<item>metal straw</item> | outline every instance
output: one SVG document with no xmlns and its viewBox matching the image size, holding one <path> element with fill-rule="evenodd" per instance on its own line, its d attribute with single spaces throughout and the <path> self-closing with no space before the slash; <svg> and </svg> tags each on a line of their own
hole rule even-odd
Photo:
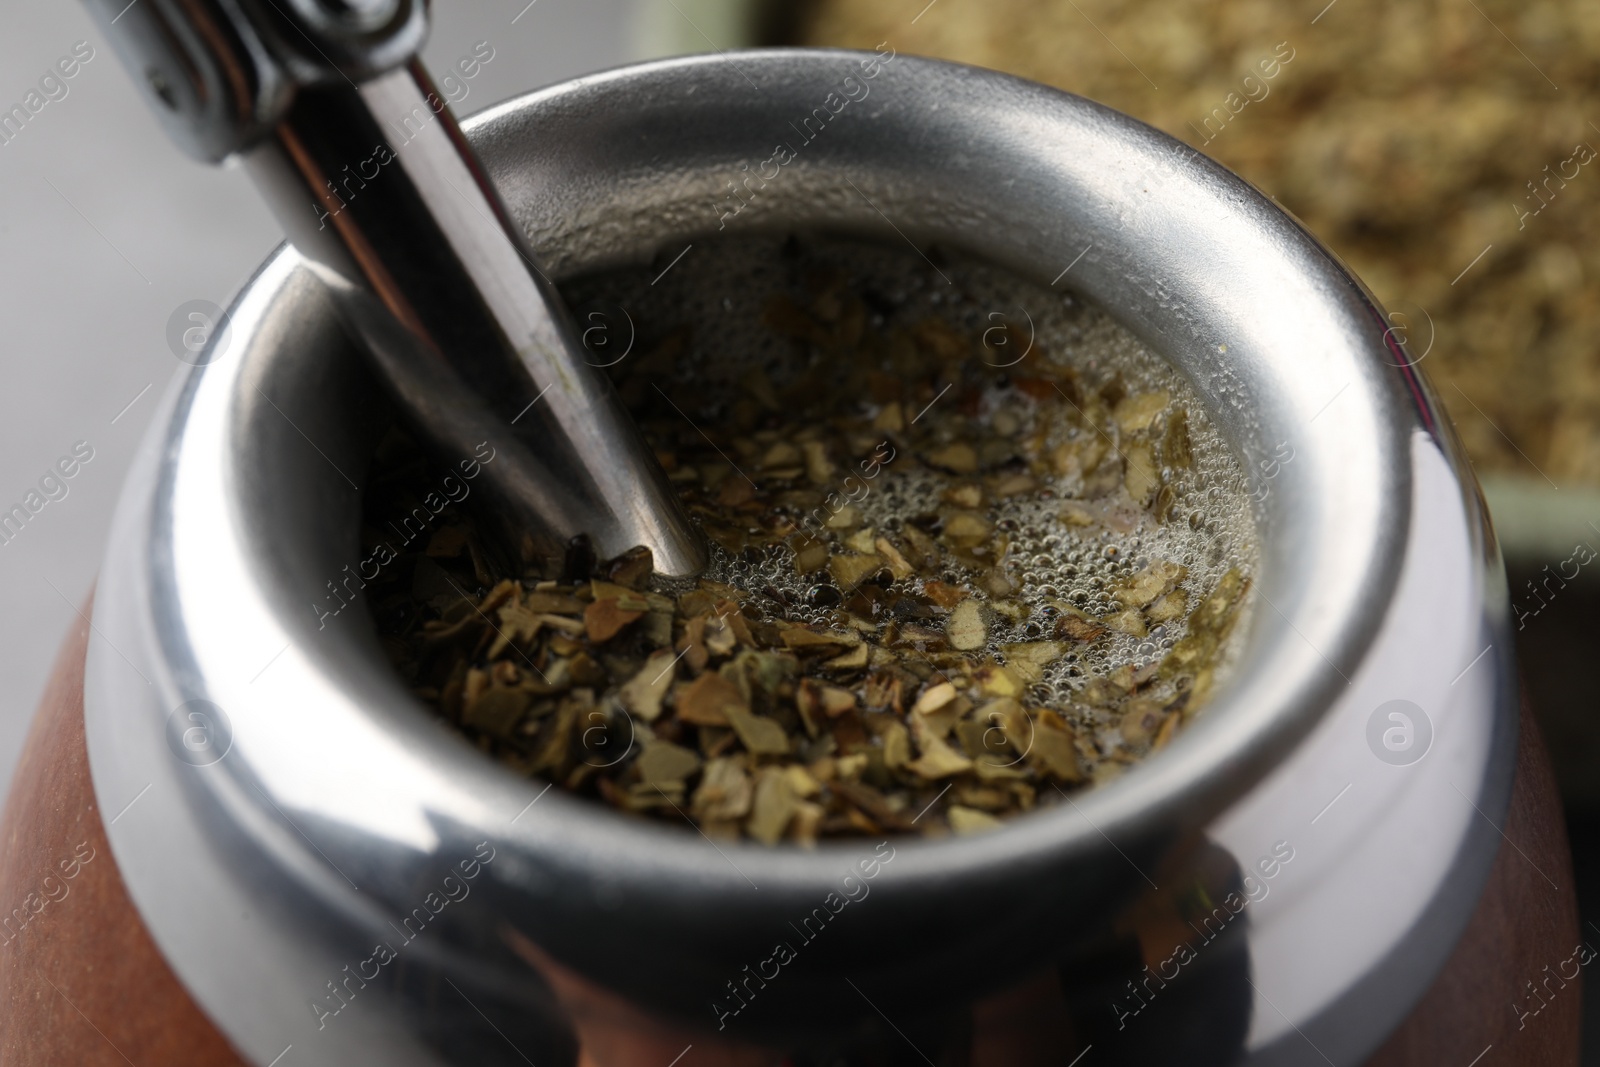
<svg viewBox="0 0 1600 1067">
<path fill-rule="evenodd" d="M 570 318 L 416 55 L 427 28 L 424 0 L 136 0 L 89 0 L 115 46 L 176 141 L 192 155 L 209 162 L 240 156 L 298 252 L 331 288 L 347 324 L 367 349 L 410 421 L 447 455 L 469 458 L 481 442 L 491 442 L 497 459 L 484 467 L 494 506 L 485 513 L 499 548 L 522 563 L 561 552 L 577 535 L 587 535 L 602 558 L 645 544 L 662 574 L 690 575 L 705 566 L 705 546 L 607 378 L 587 361 Z"/>
</svg>

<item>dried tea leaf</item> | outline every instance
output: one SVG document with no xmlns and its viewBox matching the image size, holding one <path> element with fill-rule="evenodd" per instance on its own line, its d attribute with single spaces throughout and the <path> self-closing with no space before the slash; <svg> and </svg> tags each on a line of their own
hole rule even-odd
<svg viewBox="0 0 1600 1067">
<path fill-rule="evenodd" d="M 925 454 L 924 460 L 931 466 L 958 474 L 969 474 L 978 470 L 978 455 L 972 445 L 965 442 L 956 442 L 933 450 Z"/>
<path fill-rule="evenodd" d="M 851 780 L 836 782 L 832 787 L 833 791 L 844 800 L 870 817 L 868 824 L 860 828 L 862 832 L 872 833 L 877 829 L 907 830 L 912 828 L 912 821 L 900 810 L 893 806 L 881 792 L 862 782 Z"/>
<path fill-rule="evenodd" d="M 734 628 L 725 615 L 714 615 L 707 619 L 704 629 L 704 642 L 709 653 L 714 656 L 723 657 L 732 653 L 737 644 L 737 638 Z"/>
<path fill-rule="evenodd" d="M 594 600 L 615 599 L 622 610 L 643 612 L 654 609 L 655 605 L 651 601 L 652 594 L 634 590 L 620 584 L 594 579 L 589 584 L 589 590 Z"/>
<path fill-rule="evenodd" d="M 1215 681 L 1215 671 L 1211 666 L 1206 666 L 1197 671 L 1189 688 L 1188 695 L 1191 706 L 1198 706 L 1208 698 Z"/>
<path fill-rule="evenodd" d="M 1080 613 L 1072 612 L 1064 612 L 1057 621 L 1056 631 L 1059 636 L 1078 642 L 1092 642 L 1105 636 L 1109 631 L 1107 626 L 1095 620 L 1090 619 Z"/>
<path fill-rule="evenodd" d="M 857 553 L 870 554 L 875 553 L 875 531 L 869 527 L 858 531 L 844 540 L 844 546 Z"/>
<path fill-rule="evenodd" d="M 870 650 L 869 646 L 863 643 L 853 649 L 834 658 L 824 662 L 823 667 L 837 671 L 848 671 L 863 668 L 868 665 Z"/>
<path fill-rule="evenodd" d="M 677 719 L 701 726 L 730 726 L 728 712 L 731 707 L 748 712 L 744 699 L 735 685 L 718 674 L 708 673 L 702 675 L 693 682 L 677 691 L 675 701 Z"/>
<path fill-rule="evenodd" d="M 921 756 L 907 765 L 908 769 L 919 776 L 928 779 L 937 779 L 967 772 L 973 769 L 972 760 L 962 755 L 944 741 L 930 736 L 921 739 Z"/>
<path fill-rule="evenodd" d="M 993 528 L 990 522 L 979 513 L 968 511 L 955 511 L 946 516 L 943 529 L 943 536 L 946 541 L 956 547 L 970 548 L 986 542 L 992 534 Z"/>
<path fill-rule="evenodd" d="M 1097 520 L 1095 515 L 1082 504 L 1074 502 L 1065 503 L 1059 513 L 1060 519 L 1069 526 L 1080 527 L 1089 527 L 1095 524 Z"/>
<path fill-rule="evenodd" d="M 1183 717 L 1180 713 L 1174 712 L 1165 717 L 1151 742 L 1151 750 L 1159 750 L 1169 743 L 1181 721 Z"/>
<path fill-rule="evenodd" d="M 499 738 L 507 738 L 526 712 L 532 700 L 532 694 L 522 689 L 492 687 L 485 690 L 466 705 L 463 715 L 464 724 Z"/>
<path fill-rule="evenodd" d="M 955 804 L 985 812 L 1003 812 L 1013 806 L 1013 790 L 1002 785 L 963 783 L 950 794 Z"/>
<path fill-rule="evenodd" d="M 574 681 L 571 671 L 571 661 L 564 658 L 553 658 L 548 660 L 542 672 L 534 677 L 525 679 L 521 684 L 536 696 L 548 696 L 557 694 L 571 687 Z"/>
<path fill-rule="evenodd" d="M 802 452 L 793 444 L 786 441 L 780 441 L 771 445 L 757 464 L 764 470 L 771 470 L 775 468 L 786 468 L 800 465 L 803 460 Z"/>
<path fill-rule="evenodd" d="M 472 668 L 467 671 L 464 684 L 463 699 L 464 705 L 470 705 L 492 684 L 488 671 L 478 668 Z"/>
<path fill-rule="evenodd" d="M 1126 703 L 1120 725 L 1120 731 L 1124 740 L 1131 745 L 1141 745 L 1149 742 L 1161 724 L 1165 713 L 1160 704 L 1152 700 L 1136 699 Z"/>
<path fill-rule="evenodd" d="M 1161 596 L 1148 606 L 1145 612 L 1148 619 L 1153 623 L 1164 623 L 1183 617 L 1187 609 L 1187 595 L 1182 589 L 1176 589 Z"/>
<path fill-rule="evenodd" d="M 1115 598 L 1125 606 L 1142 607 L 1169 591 L 1187 575 L 1187 567 L 1171 562 L 1158 560 L 1152 563 L 1113 590 Z"/>
<path fill-rule="evenodd" d="M 1247 584 L 1238 568 L 1231 568 L 1218 581 L 1212 592 L 1191 616 L 1191 626 L 1205 631 L 1218 632 L 1230 623 Z"/>
<path fill-rule="evenodd" d="M 741 819 L 749 813 L 753 794 L 753 785 L 744 767 L 742 757 L 725 757 L 711 760 L 706 764 L 700 783 L 693 796 L 690 810 L 702 820 L 730 820 Z"/>
<path fill-rule="evenodd" d="M 1022 675 L 1016 670 L 997 664 L 986 664 L 973 672 L 973 679 L 984 696 L 1017 696 L 1022 693 Z"/>
<path fill-rule="evenodd" d="M 939 546 L 934 539 L 914 525 L 906 525 L 901 532 L 907 544 L 906 552 L 908 560 L 920 571 L 926 572 L 937 566 L 942 557 Z"/>
<path fill-rule="evenodd" d="M 529 764 L 529 772 L 534 774 L 558 769 L 567 761 L 571 746 L 573 728 L 581 715 L 593 709 L 580 699 L 573 698 L 562 701 L 554 713 L 543 718 L 538 735 L 536 750 Z"/>
<path fill-rule="evenodd" d="M 1177 408 L 1168 415 L 1166 432 L 1163 440 L 1162 455 L 1166 465 L 1176 468 L 1187 469 L 1191 467 L 1193 462 L 1192 446 L 1188 432 L 1187 412 L 1182 408 Z"/>
<path fill-rule="evenodd" d="M 876 554 L 886 562 L 893 577 L 897 580 L 903 580 L 910 577 L 915 573 L 915 569 L 909 562 L 887 538 L 880 536 L 874 539 L 873 546 Z"/>
<path fill-rule="evenodd" d="M 479 614 L 487 616 L 494 612 L 503 604 L 517 596 L 520 591 L 520 584 L 513 580 L 507 579 L 497 583 L 476 607 Z"/>
<path fill-rule="evenodd" d="M 576 635 L 585 633 L 586 629 L 585 623 L 577 619 L 551 614 L 542 614 L 537 617 L 541 625 L 546 631 L 553 630 L 569 635 Z M 552 643 L 557 639 L 551 638 Z"/>
<path fill-rule="evenodd" d="M 931 714 L 943 708 L 956 698 L 957 692 L 952 682 L 945 681 L 929 687 L 922 692 L 913 707 L 913 712 L 923 715 Z"/>
<path fill-rule="evenodd" d="M 523 648 L 536 637 L 543 625 L 540 615 L 530 611 L 513 599 L 504 604 L 498 611 L 499 622 L 497 635 L 488 652 L 489 659 L 494 659 L 514 643 Z"/>
<path fill-rule="evenodd" d="M 1032 722 L 1020 702 L 1013 698 L 1002 697 L 987 702 L 974 712 L 971 721 L 982 725 L 986 731 L 994 731 L 985 739 L 983 748 L 998 752 L 1002 743 L 1009 746 L 1018 755 L 1026 753 L 1031 746 L 1033 733 Z"/>
<path fill-rule="evenodd" d="M 845 504 L 830 516 L 824 524 L 829 530 L 852 530 L 860 524 L 860 510 L 854 504 Z"/>
<path fill-rule="evenodd" d="M 1007 742 L 999 730 L 981 721 L 965 720 L 955 724 L 955 736 L 961 748 L 974 762 L 974 770 L 987 764 L 991 766 L 1011 762 L 1012 758 L 1005 750 Z"/>
<path fill-rule="evenodd" d="M 738 508 L 754 499 L 757 491 L 756 487 L 746 479 L 729 477 L 722 481 L 718 489 L 717 502 L 722 508 L 729 509 Z"/>
<path fill-rule="evenodd" d="M 869 762 L 869 757 L 861 752 L 853 755 L 839 757 L 834 762 L 835 774 L 830 781 L 843 782 L 858 780 Z"/>
<path fill-rule="evenodd" d="M 910 716 L 907 722 L 914 739 L 920 747 L 924 740 L 929 738 L 944 739 L 958 720 L 971 710 L 971 702 L 964 697 L 959 696 L 935 710 Z"/>
<path fill-rule="evenodd" d="M 823 717 L 834 718 L 856 707 L 856 696 L 850 690 L 807 678 L 800 682 L 795 693 L 796 706 L 807 722 L 820 722 Z"/>
<path fill-rule="evenodd" d="M 701 758 L 693 751 L 670 742 L 658 740 L 646 744 L 643 751 L 633 762 L 643 783 L 665 787 L 669 784 L 675 784 L 681 789 L 686 779 L 700 769 Z"/>
<path fill-rule="evenodd" d="M 865 580 L 885 568 L 884 560 L 875 554 L 849 553 L 842 553 L 831 558 L 828 563 L 829 570 L 840 588 L 847 590 L 855 589 Z"/>
<path fill-rule="evenodd" d="M 996 610 L 1007 610 L 1001 606 L 1005 602 L 999 598 L 1006 598 L 1013 592 L 1014 588 L 1010 579 L 998 569 L 992 568 L 984 573 L 979 583 L 985 592 L 996 599 L 994 606 Z M 1018 604 L 1013 611 L 1013 618 L 1020 619 L 1025 612 Z"/>
<path fill-rule="evenodd" d="M 1039 487 L 1038 481 L 1031 475 L 1023 473 L 999 475 L 991 484 L 991 493 L 1000 500 L 1035 492 Z"/>
<path fill-rule="evenodd" d="M 828 632 L 820 633 L 801 626 L 795 626 L 781 630 L 780 640 L 786 647 L 797 650 L 827 649 L 858 645 L 861 643 L 859 637 L 848 634 Z"/>
<path fill-rule="evenodd" d="M 1178 502 L 1178 497 L 1171 485 L 1163 483 L 1158 490 L 1155 502 L 1152 509 L 1156 519 L 1160 524 L 1168 522 Z"/>
<path fill-rule="evenodd" d="M 791 654 L 751 650 L 746 650 L 738 654 L 731 663 L 724 665 L 719 673 L 737 686 L 748 706 L 757 709 L 770 709 L 781 693 L 792 692 L 791 681 L 799 668 L 799 661 Z"/>
<path fill-rule="evenodd" d="M 1143 506 L 1149 503 L 1152 495 L 1160 485 L 1160 468 L 1156 460 L 1153 446 L 1143 442 L 1127 445 L 1123 450 L 1125 465 L 1124 480 L 1129 497 L 1137 504 Z"/>
<path fill-rule="evenodd" d="M 568 660 L 568 669 L 572 683 L 576 685 L 594 687 L 606 685 L 610 680 L 608 672 L 592 657 L 587 652 L 579 651 Z"/>
<path fill-rule="evenodd" d="M 1102 621 L 1109 628 L 1134 637 L 1143 637 L 1148 633 L 1144 616 L 1135 608 L 1129 608 L 1105 617 Z"/>
<path fill-rule="evenodd" d="M 829 558 L 829 551 L 826 543 L 813 541 L 797 550 L 795 554 L 793 565 L 797 574 L 804 575 L 814 573 L 827 565 Z"/>
<path fill-rule="evenodd" d="M 628 610 L 622 608 L 620 600 L 615 598 L 597 599 L 584 610 L 584 626 L 590 641 L 603 642 L 611 640 L 626 626 L 642 617 L 645 613 L 644 609 Z"/>
<path fill-rule="evenodd" d="M 1113 416 L 1123 434 L 1137 433 L 1148 429 L 1159 415 L 1168 408 L 1171 399 L 1170 394 L 1163 390 L 1126 396 L 1114 406 Z"/>
<path fill-rule="evenodd" d="M 836 473 L 836 468 L 829 458 L 827 447 L 824 443 L 814 441 L 801 444 L 807 478 L 814 484 L 820 486 L 831 485 Z"/>
<path fill-rule="evenodd" d="M 661 715 L 663 701 L 674 680 L 674 670 L 677 658 L 672 652 L 663 649 L 652 653 L 641 670 L 630 679 L 619 691 L 619 698 L 624 708 L 632 714 L 648 722 L 652 722 Z"/>
<path fill-rule="evenodd" d="M 908 624 L 889 627 L 885 629 L 883 640 L 884 645 L 892 649 L 908 648 L 923 652 L 932 652 L 941 651 L 950 644 L 944 633 L 925 627 Z"/>
<path fill-rule="evenodd" d="M 756 780 L 750 815 L 745 825 L 746 832 L 758 841 L 769 845 L 774 844 L 782 837 L 798 807 L 799 800 L 783 770 L 770 766 L 760 771 Z"/>
<path fill-rule="evenodd" d="M 974 483 L 966 483 L 948 488 L 942 495 L 943 499 L 959 508 L 969 510 L 978 508 L 983 505 L 984 500 L 982 487 Z"/>
<path fill-rule="evenodd" d="M 927 597 L 941 607 L 947 609 L 953 608 L 969 594 L 965 589 L 941 581 L 931 580 L 924 583 L 924 592 Z"/>
<path fill-rule="evenodd" d="M 1096 680 L 1103 683 L 1112 701 L 1131 693 L 1137 684 L 1135 667 L 1131 664 L 1123 664 L 1108 675 Z M 1085 686 L 1085 692 L 1090 687 Z"/>
<path fill-rule="evenodd" d="M 632 590 L 642 590 L 653 573 L 653 555 L 649 547 L 640 545 L 632 549 L 606 564 L 605 571 L 607 578 L 612 582 Z"/>
<path fill-rule="evenodd" d="M 1034 720 L 1032 743 L 1028 751 L 1028 760 L 1043 771 L 1064 782 L 1074 783 L 1083 780 L 1083 775 L 1072 731 L 1055 716 L 1041 715 Z"/>
<path fill-rule="evenodd" d="M 784 755 L 790 751 L 789 739 L 781 724 L 772 719 L 754 714 L 739 704 L 730 704 L 723 707 L 724 715 L 746 749 L 754 754 L 767 755 Z"/>
<path fill-rule="evenodd" d="M 670 612 L 652 611 L 645 614 L 640 624 L 640 631 L 648 645 L 655 648 L 665 648 L 671 646 L 674 615 Z"/>
<path fill-rule="evenodd" d="M 816 796 L 821 792 L 822 786 L 806 768 L 797 764 L 791 764 L 781 768 L 792 790 L 797 797 L 808 798 Z"/>
<path fill-rule="evenodd" d="M 987 832 L 998 828 L 1002 825 L 999 819 L 988 813 L 972 808 L 952 804 L 945 813 L 951 828 L 958 835 L 969 835 Z"/>
<path fill-rule="evenodd" d="M 866 678 L 863 688 L 863 703 L 868 708 L 876 710 L 892 709 L 898 714 L 903 712 L 903 693 L 905 684 L 901 673 L 882 670 L 876 670 Z"/>
<path fill-rule="evenodd" d="M 1094 424 L 1095 434 L 1082 436 L 1075 443 L 1075 462 L 1069 463 L 1069 469 L 1061 472 L 1066 474 L 1079 473 L 1086 476 L 1098 471 L 1103 467 L 1111 468 L 1105 473 L 1114 475 L 1118 473 L 1121 456 L 1113 447 L 1113 442 L 1106 431 Z"/>
<path fill-rule="evenodd" d="M 1039 681 L 1043 676 L 1045 667 L 1059 659 L 1064 651 L 1063 646 L 1054 640 L 1002 645 L 1008 665 L 1023 682 L 1030 683 Z M 986 686 L 985 691 L 993 695 L 1014 696 L 1016 692 L 1002 692 Z"/>
<path fill-rule="evenodd" d="M 956 605 L 946 625 L 946 631 L 951 647 L 960 650 L 975 650 L 983 647 L 987 640 L 987 628 L 978 602 L 970 598 L 963 600 Z"/>
<path fill-rule="evenodd" d="M 584 602 L 575 597 L 565 593 L 536 591 L 525 595 L 522 600 L 522 605 L 529 613 L 569 616 L 582 616 L 586 606 Z M 504 608 L 501 616 L 504 618 Z"/>
<path fill-rule="evenodd" d="M 1029 610 L 1025 605 L 1013 600 L 995 600 L 989 603 L 989 608 L 996 614 L 1011 622 L 1019 622 L 1029 614 Z"/>
<path fill-rule="evenodd" d="M 791 819 L 789 834 L 794 841 L 803 847 L 813 847 L 816 843 L 822 822 L 828 810 L 821 804 L 801 800 L 796 802 L 794 814 Z"/>
<path fill-rule="evenodd" d="M 1212 634 L 1194 629 L 1191 615 L 1191 631 L 1176 642 L 1166 658 L 1164 664 L 1165 669 L 1174 674 L 1179 674 L 1198 666 L 1215 653 L 1218 642 Z"/>
<path fill-rule="evenodd" d="M 704 631 L 708 614 L 695 613 L 684 625 L 684 630 L 676 645 L 677 649 L 685 655 L 686 661 L 695 672 L 704 670 L 709 661 L 709 653 L 704 643 Z"/>
<path fill-rule="evenodd" d="M 898 722 L 890 722 L 881 735 L 882 756 L 885 767 L 890 770 L 898 770 L 908 764 L 911 758 L 910 735 L 904 725 Z"/>
</svg>

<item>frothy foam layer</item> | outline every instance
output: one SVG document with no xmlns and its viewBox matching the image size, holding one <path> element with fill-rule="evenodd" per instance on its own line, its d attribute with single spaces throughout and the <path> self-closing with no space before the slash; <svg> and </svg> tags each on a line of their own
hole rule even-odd
<svg viewBox="0 0 1600 1067">
<path fill-rule="evenodd" d="M 747 239 L 723 244 L 698 244 L 661 278 L 621 272 L 570 287 L 583 321 L 607 328 L 595 358 L 621 340 L 622 324 L 688 324 L 689 340 L 673 347 L 659 334 L 632 339 L 645 357 L 617 365 L 626 395 L 658 389 L 681 418 L 712 436 L 732 468 L 722 476 L 764 483 L 759 454 L 738 450 L 723 437 L 763 380 L 778 392 L 815 380 L 807 426 L 839 453 L 868 456 L 860 426 L 896 422 L 875 397 L 843 386 L 851 366 L 830 377 L 829 361 L 856 358 L 772 328 L 773 293 L 816 306 L 819 274 L 846 279 L 829 283 L 866 304 L 865 332 L 892 335 L 883 363 L 894 365 L 894 332 L 935 316 L 973 344 L 957 360 L 979 360 L 987 383 L 959 412 L 946 392 L 900 414 L 901 436 L 917 435 L 920 446 L 903 445 L 856 500 L 857 521 L 845 528 L 814 531 L 836 556 L 866 528 L 895 537 L 908 526 L 950 507 L 942 501 L 965 486 L 1032 471 L 1038 490 L 1001 498 L 988 491 L 975 513 L 994 530 L 982 572 L 947 557 L 939 575 L 902 578 L 895 587 L 923 594 L 930 579 L 980 589 L 987 633 L 972 655 L 1006 662 L 1017 644 L 1050 639 L 1073 609 L 1094 621 L 1114 617 L 1125 607 L 1115 593 L 1154 562 L 1179 564 L 1189 610 L 1201 602 L 1231 568 L 1248 578 L 1255 570 L 1255 534 L 1244 471 L 1189 382 L 1105 313 L 1074 294 L 1052 291 L 981 263 L 955 260 L 934 265 L 911 249 L 838 243 Z M 1091 678 L 1157 662 L 1187 633 L 1188 620 L 1182 615 L 1152 624 L 1142 636 L 1112 629 L 1093 641 L 1071 643 L 1032 686 L 1027 696 L 1087 727 L 1104 727 L 1107 715 L 1074 700 Z M 828 593 L 829 575 L 796 573 L 793 548 L 770 545 L 736 551 L 714 544 L 708 577 L 758 594 L 771 616 L 820 625 L 846 625 Z M 1021 456 L 1066 456 L 1056 463 L 1012 462 L 992 471 L 959 472 L 918 462 L 940 446 L 969 439 L 982 451 L 996 441 L 1028 443 Z M 853 496 L 842 469 L 835 484 L 815 487 L 847 500 Z M 1224 674 L 1248 619 L 1214 663 Z M 1106 453 L 1099 469 L 1084 470 L 1083 454 Z M 1171 696 L 1170 681 L 1156 678 L 1150 696 Z M 1139 501 L 1130 491 L 1152 480 L 1160 485 Z M 1121 466 L 1123 478 L 1106 478 L 1105 466 Z M 790 510 L 799 522 L 809 513 L 802 502 Z"/>
</svg>

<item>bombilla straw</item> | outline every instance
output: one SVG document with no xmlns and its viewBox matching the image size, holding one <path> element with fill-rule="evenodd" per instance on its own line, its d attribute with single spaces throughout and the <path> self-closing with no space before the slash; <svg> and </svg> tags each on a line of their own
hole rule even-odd
<svg viewBox="0 0 1600 1067">
<path fill-rule="evenodd" d="M 573 322 L 415 53 L 427 20 L 422 0 L 360 0 L 359 6 L 322 0 L 144 0 L 131 8 L 89 0 L 98 12 L 122 7 L 107 32 L 174 135 L 191 153 L 213 160 L 237 154 L 308 266 L 327 284 L 348 328 L 358 337 L 410 421 L 447 455 L 467 458 L 488 441 L 495 459 L 481 466 L 493 504 L 483 513 L 502 553 L 521 566 L 559 554 L 580 534 L 605 558 L 644 544 L 663 575 L 690 576 L 705 566 L 707 549 L 604 372 L 588 361 Z"/>
</svg>

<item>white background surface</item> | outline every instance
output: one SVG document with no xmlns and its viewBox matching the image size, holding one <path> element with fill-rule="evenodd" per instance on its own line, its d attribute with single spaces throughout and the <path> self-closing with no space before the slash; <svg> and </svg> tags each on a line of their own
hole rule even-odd
<svg viewBox="0 0 1600 1067">
<path fill-rule="evenodd" d="M 70 94 L 40 111 L 16 139 L 0 146 L 0 512 L 19 502 L 51 465 L 81 439 L 94 447 L 94 459 L 71 480 L 67 497 L 49 504 L 10 542 L 0 546 L 0 693 L 0 788 L 6 787 L 63 634 L 92 586 L 123 475 L 164 388 L 184 369 L 166 342 L 167 319 L 180 304 L 200 297 L 224 306 L 282 236 L 241 172 L 193 163 L 170 143 L 84 7 L 70 0 L 9 0 L 0 10 L 0 107 L 10 108 L 79 40 L 89 41 L 97 54 L 69 83 Z M 531 88 L 641 57 L 637 26 L 648 25 L 659 41 L 662 0 L 534 0 L 437 0 L 425 60 L 439 74 L 483 40 L 496 51 L 456 108 L 462 116 Z"/>
</svg>

